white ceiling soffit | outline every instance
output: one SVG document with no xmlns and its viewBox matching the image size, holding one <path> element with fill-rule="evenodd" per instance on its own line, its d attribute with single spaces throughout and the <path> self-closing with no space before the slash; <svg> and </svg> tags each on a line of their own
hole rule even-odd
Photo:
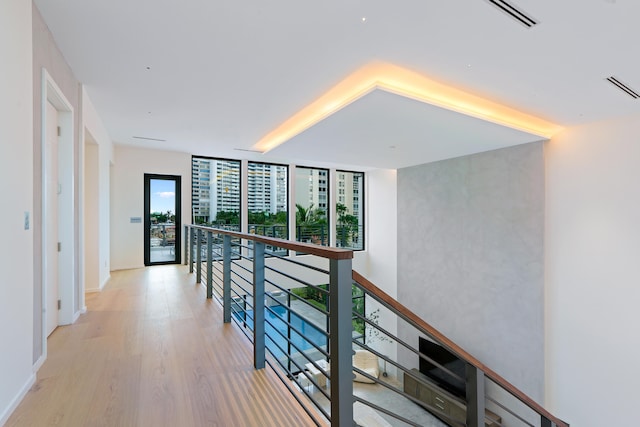
<svg viewBox="0 0 640 427">
<path fill-rule="evenodd" d="M 270 151 L 269 155 L 303 162 L 308 159 L 330 163 L 339 158 L 340 163 L 368 167 L 394 169 L 532 142 L 541 141 L 540 136 L 513 129 L 380 90 L 375 90 L 346 106 L 336 113 Z"/>
</svg>

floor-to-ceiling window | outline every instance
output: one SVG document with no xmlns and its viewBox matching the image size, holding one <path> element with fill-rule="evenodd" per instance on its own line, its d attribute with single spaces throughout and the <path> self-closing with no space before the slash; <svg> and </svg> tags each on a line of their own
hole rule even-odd
<svg viewBox="0 0 640 427">
<path fill-rule="evenodd" d="M 192 220 L 194 224 L 205 224 L 240 232 L 241 204 L 241 190 L 240 161 L 194 156 L 192 160 Z"/>
<path fill-rule="evenodd" d="M 328 208 L 329 182 L 329 170 L 323 169 L 304 167 L 296 167 L 295 172 L 295 197 L 296 211 L 295 215 L 296 225 L 296 240 L 329 247 Z"/>
<path fill-rule="evenodd" d="M 359 172 L 343 171 L 337 170 L 336 175 L 336 246 L 358 250 L 364 250 L 364 172 Z"/>
<path fill-rule="evenodd" d="M 284 165 L 254 162 L 249 162 L 247 174 L 248 211 L 248 232 L 265 236 L 288 239 L 288 167 Z"/>
</svg>

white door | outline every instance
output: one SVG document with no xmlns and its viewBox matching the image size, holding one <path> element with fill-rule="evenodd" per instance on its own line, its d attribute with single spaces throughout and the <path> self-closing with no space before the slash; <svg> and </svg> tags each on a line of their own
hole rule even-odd
<svg viewBox="0 0 640 427">
<path fill-rule="evenodd" d="M 45 269 L 46 311 L 46 333 L 48 337 L 58 325 L 58 301 L 59 297 L 58 286 L 59 279 L 58 258 L 58 196 L 59 192 L 58 169 L 58 113 L 56 109 L 51 103 L 47 101 L 46 122 L 46 140 L 45 169 L 46 177 L 45 182 L 46 202 L 44 223 L 46 227 Z"/>
</svg>

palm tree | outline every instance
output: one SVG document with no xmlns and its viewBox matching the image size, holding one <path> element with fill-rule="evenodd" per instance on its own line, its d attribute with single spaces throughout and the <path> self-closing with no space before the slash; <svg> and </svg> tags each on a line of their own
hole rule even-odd
<svg viewBox="0 0 640 427">
<path fill-rule="evenodd" d="M 299 204 L 296 204 L 296 225 L 308 225 L 311 221 L 313 203 L 307 208 Z"/>
</svg>

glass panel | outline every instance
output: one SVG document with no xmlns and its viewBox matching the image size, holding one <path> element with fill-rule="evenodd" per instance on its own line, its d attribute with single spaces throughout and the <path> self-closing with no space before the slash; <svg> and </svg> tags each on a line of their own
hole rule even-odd
<svg viewBox="0 0 640 427">
<path fill-rule="evenodd" d="M 336 179 L 338 190 L 337 194 L 336 209 L 337 220 L 336 231 L 336 246 L 358 250 L 364 249 L 364 173 L 360 172 L 354 172 L 338 171 Z"/>
<path fill-rule="evenodd" d="M 328 170 L 324 169 L 320 169 L 297 167 L 296 172 L 295 198 L 296 206 L 296 240 L 303 242 L 312 243 L 325 246 L 329 246 L 328 212 L 327 208 L 328 202 Z"/>
<path fill-rule="evenodd" d="M 192 157 L 192 215 L 194 224 L 205 224 L 240 232 L 240 161 L 206 158 Z"/>
<path fill-rule="evenodd" d="M 176 200 L 176 182 L 173 180 L 159 179 L 150 179 L 150 186 L 150 263 L 163 262 L 172 262 L 176 261 L 176 253 L 175 249 L 176 241 L 176 218 L 175 214 Z"/>
<path fill-rule="evenodd" d="M 286 166 L 262 163 L 249 162 L 247 179 L 248 193 L 248 223 L 249 233 L 284 239 L 288 239 L 288 211 L 287 207 L 288 193 L 288 167 Z M 281 250 L 277 248 L 267 247 L 267 251 L 274 251 L 285 255 L 287 250 Z"/>
</svg>

